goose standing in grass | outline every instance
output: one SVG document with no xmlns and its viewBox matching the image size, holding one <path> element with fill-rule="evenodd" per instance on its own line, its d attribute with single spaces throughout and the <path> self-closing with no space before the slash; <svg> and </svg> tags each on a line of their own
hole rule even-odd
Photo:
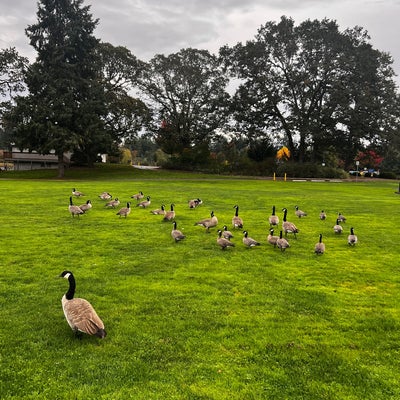
<svg viewBox="0 0 400 400">
<path fill-rule="evenodd" d="M 165 206 L 166 205 L 162 204 L 160 209 L 156 209 L 149 212 L 152 214 L 155 215 L 165 215 L 166 211 L 165 210 Z"/>
<path fill-rule="evenodd" d="M 69 282 L 69 288 L 62 298 L 62 306 L 65 317 L 72 330 L 77 334 L 80 332 L 90 335 L 94 335 L 100 338 L 106 338 L 106 333 L 104 324 L 91 304 L 86 300 L 82 298 L 74 298 L 76 285 L 74 276 L 71 271 L 63 271 L 59 277 L 66 278 Z"/>
<path fill-rule="evenodd" d="M 340 224 L 339 218 L 338 220 L 337 218 L 336 223 L 333 228 L 335 234 L 341 234 L 343 232 L 343 228 Z"/>
<path fill-rule="evenodd" d="M 279 225 L 279 218 L 276 214 L 275 216 L 275 206 L 273 206 L 272 209 L 272 213 L 269 219 L 270 228 L 273 227 L 275 227 Z"/>
<path fill-rule="evenodd" d="M 146 200 L 144 201 L 139 202 L 137 205 L 137 207 L 146 208 L 151 205 L 151 200 L 150 196 L 147 196 Z"/>
<path fill-rule="evenodd" d="M 327 216 L 326 212 L 323 210 L 322 209 L 319 216 L 320 220 L 326 220 Z"/>
<path fill-rule="evenodd" d="M 203 203 L 201 199 L 199 198 L 195 199 L 193 199 L 189 200 L 188 205 L 190 209 L 196 208 L 197 207 Z"/>
<path fill-rule="evenodd" d="M 225 225 L 223 226 L 222 237 L 229 240 L 234 237 L 233 234 L 229 231 L 227 226 Z"/>
<path fill-rule="evenodd" d="M 307 216 L 307 213 L 299 209 L 299 208 L 296 204 L 295 209 L 295 215 L 299 218 Z"/>
<path fill-rule="evenodd" d="M 174 208 L 175 204 L 174 206 L 173 202 L 170 206 L 170 210 L 166 212 L 165 212 L 164 216 L 163 221 L 168 222 L 174 220 L 176 215 Z"/>
<path fill-rule="evenodd" d="M 129 215 L 131 211 L 130 202 L 127 202 L 127 203 L 126 207 L 122 207 L 116 214 L 117 215 L 119 215 L 119 217 L 124 216 L 125 218 Z"/>
<path fill-rule="evenodd" d="M 120 202 L 118 198 L 114 198 L 116 199 L 110 201 L 105 204 L 105 207 L 110 208 L 114 208 L 120 205 Z"/>
<path fill-rule="evenodd" d="M 259 242 L 252 238 L 248 236 L 248 232 L 247 231 L 243 231 L 243 235 L 244 235 L 242 240 L 244 245 L 248 247 L 251 247 L 260 246 L 260 242 Z"/>
<path fill-rule="evenodd" d="M 350 229 L 350 234 L 348 236 L 348 244 L 352 246 L 355 246 L 357 244 L 358 240 L 357 236 L 354 233 L 354 229 L 352 226 Z"/>
<path fill-rule="evenodd" d="M 142 191 L 140 191 L 140 192 L 131 196 L 131 198 L 132 198 L 138 201 L 139 200 L 145 197 L 144 196 L 144 195 Z"/>
<path fill-rule="evenodd" d="M 337 219 L 341 222 L 345 223 L 346 221 L 346 217 L 339 212 L 338 215 Z"/>
<path fill-rule="evenodd" d="M 73 218 L 76 215 L 78 215 L 79 218 L 79 215 L 84 214 L 84 211 L 78 206 L 74 205 L 72 200 L 72 196 L 70 196 L 69 212 L 70 212 Z"/>
<path fill-rule="evenodd" d="M 220 249 L 224 250 L 229 247 L 235 247 L 234 243 L 233 243 L 229 240 L 227 238 L 223 237 L 223 231 L 219 230 L 218 231 L 217 244 L 222 248 Z"/>
<path fill-rule="evenodd" d="M 80 197 L 85 195 L 81 192 L 76 190 L 76 188 L 73 188 L 72 191 L 72 195 L 76 197 Z"/>
<path fill-rule="evenodd" d="M 288 241 L 284 238 L 283 237 L 282 233 L 283 233 L 281 229 L 280 234 L 280 235 L 277 241 L 276 245 L 281 251 L 282 252 L 286 250 L 286 249 L 290 247 L 290 245 Z"/>
<path fill-rule="evenodd" d="M 177 229 L 177 224 L 175 220 L 173 223 L 173 228 L 171 232 L 171 235 L 172 237 L 175 241 L 176 242 L 180 241 L 186 238 L 186 237 L 181 231 Z"/>
<path fill-rule="evenodd" d="M 325 245 L 322 241 L 322 234 L 319 234 L 319 241 L 315 244 L 314 251 L 317 255 L 322 255 L 325 251 Z"/>
<path fill-rule="evenodd" d="M 104 192 L 100 194 L 99 197 L 102 200 L 111 200 L 113 196 L 108 192 Z"/>
<path fill-rule="evenodd" d="M 296 235 L 299 231 L 295 224 L 291 222 L 287 221 L 287 209 L 285 208 L 284 207 L 283 212 L 284 212 L 282 226 L 284 233 L 285 231 L 285 236 L 290 233 L 293 234 L 296 239 L 297 239 L 297 236 Z"/>
<path fill-rule="evenodd" d="M 199 221 L 194 224 L 195 225 L 201 226 L 205 228 L 207 233 L 208 233 L 210 228 L 216 227 L 218 223 L 218 220 L 216 216 L 214 215 L 214 211 L 211 211 L 210 216 L 210 218 L 207 218 Z"/>
<path fill-rule="evenodd" d="M 85 204 L 80 205 L 79 208 L 84 212 L 85 212 L 91 209 L 92 207 L 91 200 L 87 200 Z"/>
<path fill-rule="evenodd" d="M 243 222 L 242 218 L 239 217 L 239 207 L 240 206 L 236 205 L 232 208 L 235 208 L 235 213 L 233 218 L 232 219 L 232 226 L 239 229 L 243 228 Z"/>
<path fill-rule="evenodd" d="M 279 238 L 278 236 L 274 235 L 274 229 L 272 228 L 270 228 L 269 233 L 267 237 L 267 239 L 268 243 L 269 243 L 275 247 L 276 247 L 277 243 L 277 242 Z"/>
</svg>

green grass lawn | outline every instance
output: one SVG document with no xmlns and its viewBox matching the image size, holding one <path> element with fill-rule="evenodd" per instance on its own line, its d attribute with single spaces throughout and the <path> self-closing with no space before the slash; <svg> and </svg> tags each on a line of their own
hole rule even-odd
<svg viewBox="0 0 400 400">
<path fill-rule="evenodd" d="M 113 171 L 67 171 L 67 179 L 57 181 L 50 171 L 45 180 L 41 174 L 2 174 L 0 181 L 1 195 L 0 334 L 0 399 L 340 399 L 400 399 L 399 228 L 400 224 L 398 184 L 393 181 L 323 182 L 288 182 L 154 171 L 120 170 L 116 167 Z M 67 291 L 68 281 L 56 277 L 65 269 L 73 270 L 77 283 L 77 296 L 89 299 L 105 323 L 108 336 L 103 340 L 87 336 L 76 338 L 65 320 L 61 306 L 61 296 Z M 215 211 L 221 228 L 224 224 L 230 226 L 236 203 L 250 236 L 260 241 L 262 246 L 249 249 L 242 244 L 242 231 L 234 231 L 234 247 L 222 252 L 216 243 L 217 233 L 215 228 L 208 233 L 194 223 Z M 283 206 L 288 208 L 288 219 L 296 223 L 300 230 L 297 241 L 289 236 L 291 246 L 284 254 L 267 243 L 268 219 L 274 204 L 281 219 Z M 132 200 L 132 212 L 126 219 L 116 216 L 117 210 L 106 209 L 97 195 L 107 190 L 124 204 L 139 190 L 152 197 L 150 209 L 138 209 Z M 175 244 L 170 235 L 172 223 L 162 223 L 162 217 L 150 214 L 150 210 L 175 203 L 176 222 L 187 238 Z M 91 199 L 94 208 L 81 217 L 72 218 L 68 211 L 69 196 L 73 187 L 87 194 L 83 199 L 73 199 L 76 205 Z M 335 235 L 332 229 L 339 211 L 347 217 L 343 236 Z M 313 251 L 320 232 L 327 252 L 319 257 Z M 354 228 L 360 242 L 353 248 L 346 243 L 350 227 Z M 187 205 L 188 199 L 201 197 L 204 204 L 191 211 Z M 294 205 L 309 213 L 306 218 L 296 219 Z M 327 220 L 321 221 L 318 216 L 323 208 L 328 214 Z"/>
</svg>

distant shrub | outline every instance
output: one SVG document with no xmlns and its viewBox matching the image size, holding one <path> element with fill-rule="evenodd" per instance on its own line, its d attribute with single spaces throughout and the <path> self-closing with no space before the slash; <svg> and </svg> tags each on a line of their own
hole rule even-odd
<svg viewBox="0 0 400 400">
<path fill-rule="evenodd" d="M 317 178 L 340 179 L 344 179 L 348 178 L 348 174 L 344 170 L 337 168 L 327 166 L 323 166 L 319 164 L 311 163 L 298 163 L 289 162 L 278 165 L 276 172 L 276 176 L 282 176 L 286 173 L 288 177 L 297 178 Z"/>
<path fill-rule="evenodd" d="M 386 179 L 397 179 L 397 176 L 395 172 L 391 171 L 380 171 L 379 178 Z"/>
</svg>

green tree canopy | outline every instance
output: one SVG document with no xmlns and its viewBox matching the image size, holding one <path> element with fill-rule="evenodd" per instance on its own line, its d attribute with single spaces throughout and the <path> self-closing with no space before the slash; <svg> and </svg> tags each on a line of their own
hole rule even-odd
<svg viewBox="0 0 400 400">
<path fill-rule="evenodd" d="M 230 48 L 226 46 L 220 49 L 220 53 L 234 77 L 239 78 L 240 84 L 235 94 L 233 111 L 237 130 L 251 132 L 271 137 L 281 144 L 286 144 L 296 159 L 301 162 L 308 156 L 313 160 L 322 154 L 324 146 L 333 145 L 347 163 L 351 161 L 364 140 L 371 140 L 382 133 L 386 122 L 393 119 L 396 91 L 389 57 L 373 48 L 368 42 L 368 35 L 360 27 L 340 32 L 336 21 L 324 20 L 305 21 L 296 27 L 291 18 L 282 17 L 279 23 L 268 22 L 258 30 L 254 40 Z"/>
<path fill-rule="evenodd" d="M 205 50 L 198 50 L 187 48 L 169 56 L 157 55 L 145 65 L 138 79 L 138 86 L 147 97 L 149 103 L 154 110 L 154 123 L 152 130 L 157 142 L 167 154 L 180 154 L 193 148 L 207 146 L 215 131 L 223 125 L 227 117 L 227 107 L 229 96 L 225 90 L 228 81 L 222 70 L 219 59 Z"/>
</svg>

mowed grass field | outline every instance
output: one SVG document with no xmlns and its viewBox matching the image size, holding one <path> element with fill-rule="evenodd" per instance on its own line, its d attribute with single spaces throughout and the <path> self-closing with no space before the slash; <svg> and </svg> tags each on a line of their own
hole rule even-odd
<svg viewBox="0 0 400 400">
<path fill-rule="evenodd" d="M 399 195 L 395 194 L 399 183 L 392 181 L 324 182 L 299 182 L 236 178 L 130 170 L 129 174 L 71 175 L 65 179 L 17 179 L 11 174 L 0 180 L 1 195 L 0 334 L 0 399 L 400 399 L 400 384 Z M 68 282 L 57 277 L 66 268 L 74 273 L 77 284 L 76 296 L 89 300 L 105 323 L 108 336 L 103 340 L 88 336 L 76 338 L 65 320 L 60 300 L 68 288 Z M 223 251 L 216 245 L 217 231 L 214 227 L 209 234 L 194 223 L 214 212 L 221 228 L 225 223 L 230 229 L 236 203 L 250 236 L 260 241 L 261 247 L 244 248 L 241 229 L 234 232 L 235 247 Z M 289 236 L 290 247 L 284 254 L 267 243 L 268 219 L 274 204 L 282 221 L 282 207 L 288 208 L 288 217 L 300 230 L 297 240 Z M 150 210 L 175 203 L 176 220 L 187 239 L 175 244 L 170 235 L 172 223 L 162 223 L 162 216 L 150 215 Z M 106 190 L 125 203 L 132 200 L 132 212 L 126 219 L 116 216 L 117 210 L 107 209 L 97 195 Z M 72 188 L 85 192 L 85 197 L 73 200 L 76 205 L 92 200 L 93 209 L 79 218 L 72 218 L 67 209 Z M 130 196 L 139 191 L 152 197 L 149 209 L 139 209 Z M 338 211 L 347 217 L 343 235 L 335 235 L 333 229 Z M 326 253 L 319 257 L 312 252 L 321 232 L 326 246 Z M 353 248 L 346 243 L 351 226 L 360 242 Z M 188 199 L 201 197 L 204 204 L 192 210 L 187 207 Z M 296 204 L 309 214 L 299 220 L 294 213 Z M 318 220 L 321 209 L 329 215 L 325 221 Z"/>
</svg>

